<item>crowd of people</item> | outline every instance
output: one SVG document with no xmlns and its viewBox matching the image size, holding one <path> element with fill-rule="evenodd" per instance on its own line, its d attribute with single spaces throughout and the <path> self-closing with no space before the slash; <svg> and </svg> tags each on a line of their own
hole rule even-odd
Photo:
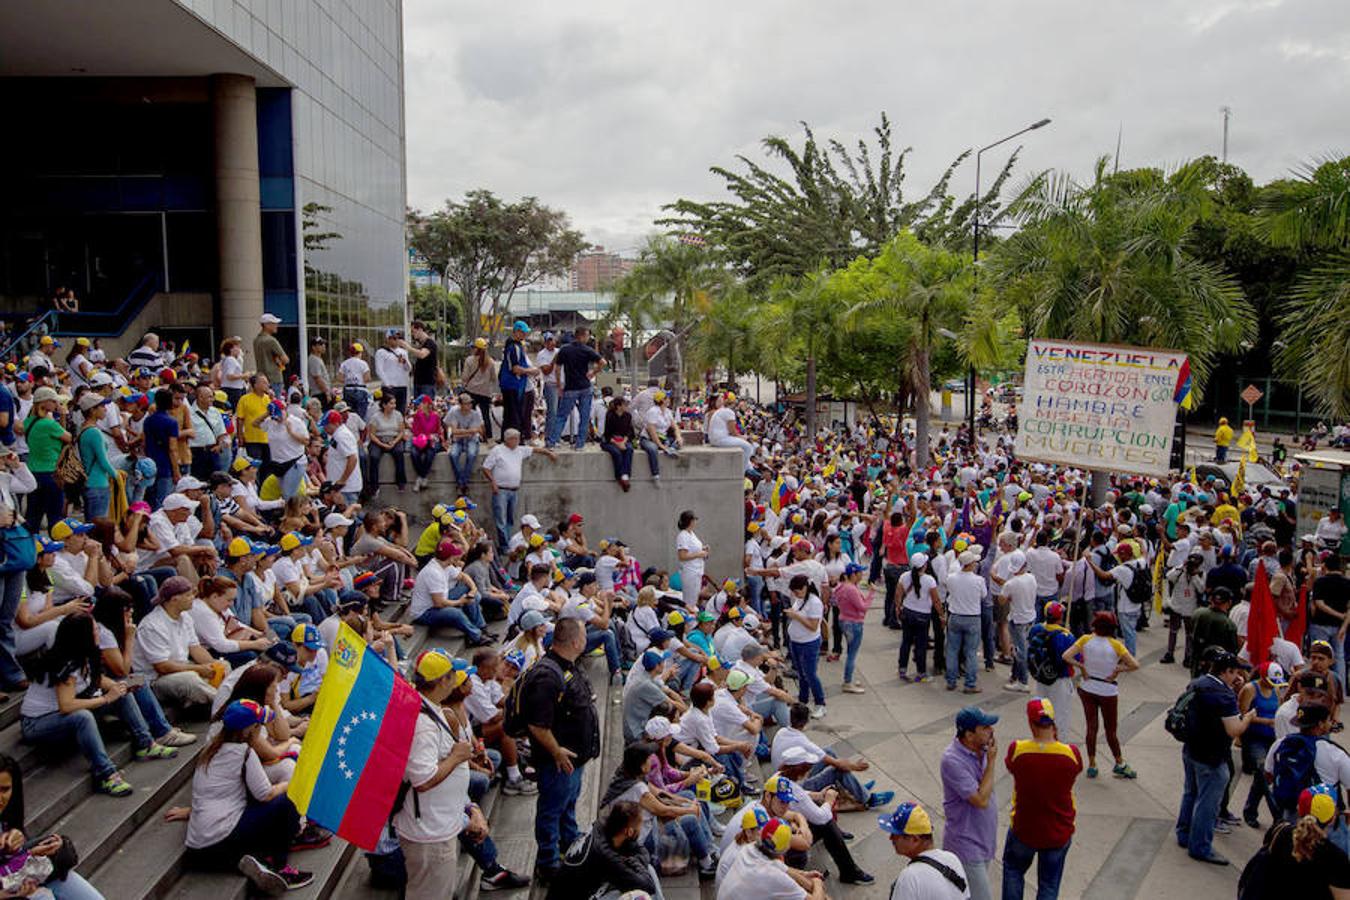
<svg viewBox="0 0 1350 900">
<path fill-rule="evenodd" d="M 661 895 L 661 880 L 692 871 L 722 896 L 825 897 L 826 885 L 874 882 L 850 848 L 849 815 L 873 814 L 905 865 L 892 897 L 993 897 L 1001 770 L 1011 773 L 1017 798 L 1003 843 L 1000 896 L 1017 898 L 1035 861 L 1038 898 L 1055 897 L 1074 836 L 1076 779 L 1100 777 L 1099 740 L 1105 740 L 1114 779 L 1136 778 L 1118 735 L 1120 695 L 1141 665 L 1184 665 L 1193 678 L 1166 718 L 1181 745 L 1177 842 L 1197 861 L 1226 865 L 1214 838 L 1242 824 L 1271 830 L 1243 879 L 1259 897 L 1295 882 L 1348 891 L 1343 795 L 1350 759 L 1332 740 L 1344 691 L 1350 584 L 1341 567 L 1345 524 L 1329 513 L 1312 534 L 1297 534 L 1298 477 L 1254 489 L 1184 472 L 1158 479 L 1115 474 L 1097 495 L 1088 472 L 1016 459 L 1008 433 L 937 432 L 928 466 L 916 467 L 911 427 L 880 419 L 806 433 L 795 416 L 715 389 L 678 410 L 662 385 L 596 391 L 595 376 L 608 365 L 584 327 L 562 340 L 515 322 L 498 363 L 480 342 L 450 378 L 424 325 L 389 330 L 371 358 L 354 342 L 331 377 L 324 340 L 311 341 L 304 388 L 265 314 L 246 369 L 242 339 L 226 339 L 215 364 L 164 347 L 149 333 L 127 357 L 110 359 L 81 337 L 66 352 L 49 336 L 0 376 L 0 686 L 21 692 L 24 741 L 80 748 L 98 793 L 130 796 L 135 766 L 172 757 L 200 740 L 182 722 L 210 721 L 194 770 L 191 804 L 168 814 L 186 821 L 190 865 L 239 871 L 269 894 L 311 883 L 290 855 L 327 844 L 333 835 L 299 813 L 285 793 L 340 624 L 347 623 L 424 696 L 401 794 L 384 841 L 367 857 L 372 880 L 414 898 L 451 895 L 461 852 L 479 866 L 484 891 L 522 887 L 530 878 L 502 867 L 479 801 L 491 785 L 535 800 L 535 877 L 555 896 Z M 598 447 L 611 457 L 618 498 L 630 488 L 634 450 L 643 450 L 654 481 L 689 432 L 743 454 L 745 542 L 739 571 L 712 573 L 696 509 L 680 514 L 670 570 L 636 556 L 625 537 L 576 514 L 549 524 L 518 504 L 525 459 Z M 807 731 L 829 713 L 823 681 L 832 676 L 845 693 L 942 689 L 963 694 L 941 762 L 943 814 L 876 786 L 865 759 L 816 742 Z M 585 767 L 599 765 L 607 693 L 621 706 L 622 743 L 592 823 L 576 820 Z M 459 491 L 436 502 L 426 523 L 378 499 L 390 455 L 394 486 L 424 490 L 443 450 Z M 1008 741 L 1000 764 L 993 716 L 976 696 L 991 687 L 1026 695 L 1026 737 Z M 896 682 L 863 684 L 857 654 L 878 628 L 897 631 Z M 107 705 L 132 738 L 134 767 L 123 773 L 105 749 L 99 710 Z M 35 866 L 25 889 L 84 899 L 98 891 Z M 1168 629 L 1165 656 L 1141 659 L 1136 636 L 1148 627 Z M 587 654 L 602 659 L 611 684 L 597 692 L 578 664 Z M 0 809 L 0 842 L 24 844 L 21 820 Z M 467 497 L 479 472 L 491 490 L 491 518 Z M 1253 775 L 1240 817 L 1229 810 L 1241 774 Z M 1254 605 L 1270 601 L 1274 631 L 1252 621 Z M 463 635 L 462 657 L 438 647 L 448 630 Z M 415 624 L 433 630 L 429 648 L 414 654 Z M 27 848 L 35 858 L 59 853 L 59 840 Z"/>
</svg>

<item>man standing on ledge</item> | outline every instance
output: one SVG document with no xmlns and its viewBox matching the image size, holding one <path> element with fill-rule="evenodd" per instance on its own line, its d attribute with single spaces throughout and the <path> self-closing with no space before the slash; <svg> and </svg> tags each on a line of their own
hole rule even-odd
<svg viewBox="0 0 1350 900">
<path fill-rule="evenodd" d="M 518 320 L 513 323 L 511 336 L 504 344 L 502 361 L 498 377 L 503 404 L 502 429 L 514 429 L 521 434 L 528 433 L 530 424 L 527 420 L 525 397 L 529 387 L 529 377 L 540 373 L 538 369 L 532 366 L 524 346 L 524 339 L 531 329 L 524 321 Z"/>
<path fill-rule="evenodd" d="M 507 543 L 515 527 L 517 497 L 523 476 L 523 461 L 537 452 L 551 460 L 556 460 L 556 454 L 548 448 L 534 448 L 521 444 L 521 432 L 515 428 L 507 428 L 503 433 L 503 443 L 494 446 L 484 461 L 482 468 L 489 483 L 492 494 L 492 510 L 496 527 L 499 552 L 504 554 L 507 550 Z"/>
<path fill-rule="evenodd" d="M 585 647 L 585 626 L 577 619 L 564 618 L 557 622 L 551 647 L 523 677 L 528 679 L 522 686 L 524 707 L 528 710 L 528 725 L 539 790 L 536 811 L 535 834 L 538 847 L 535 874 L 544 883 L 552 879 L 559 869 L 559 847 L 570 847 L 579 834 L 574 810 L 581 788 L 585 763 L 599 756 L 598 713 L 589 680 L 574 668 Z"/>
<path fill-rule="evenodd" d="M 289 363 L 289 359 L 276 336 L 281 319 L 274 314 L 264 313 L 260 318 L 260 333 L 254 338 L 253 349 L 257 372 L 264 374 L 270 383 L 278 385 L 280 391 L 284 386 L 284 370 Z"/>
<path fill-rule="evenodd" d="M 604 361 L 598 352 L 589 344 L 590 329 L 584 325 L 576 328 L 573 340 L 558 351 L 553 361 L 554 365 L 563 369 L 563 387 L 556 415 L 549 423 L 546 445 L 551 448 L 556 446 L 574 408 L 579 412 L 574 441 L 574 448 L 579 451 L 584 449 L 591 418 L 592 392 L 592 377 L 604 367 Z"/>
</svg>

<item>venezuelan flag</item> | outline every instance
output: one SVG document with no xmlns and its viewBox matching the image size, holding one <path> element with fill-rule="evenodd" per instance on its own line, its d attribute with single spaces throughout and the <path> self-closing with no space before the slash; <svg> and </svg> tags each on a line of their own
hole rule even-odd
<svg viewBox="0 0 1350 900">
<path fill-rule="evenodd" d="M 344 622 L 338 634 L 287 793 L 301 814 L 365 850 L 373 850 L 387 821 L 406 766 L 421 699 L 411 685 L 401 677 Z"/>
<path fill-rule="evenodd" d="M 1195 408 L 1195 400 L 1193 388 L 1193 382 L 1188 357 L 1182 361 L 1178 374 L 1177 382 L 1174 392 L 1174 402 L 1181 404 L 1187 411 Z"/>
<path fill-rule="evenodd" d="M 784 477 L 780 475 L 776 480 L 770 498 L 770 507 L 775 514 L 780 513 L 784 505 L 788 490 Z"/>
</svg>

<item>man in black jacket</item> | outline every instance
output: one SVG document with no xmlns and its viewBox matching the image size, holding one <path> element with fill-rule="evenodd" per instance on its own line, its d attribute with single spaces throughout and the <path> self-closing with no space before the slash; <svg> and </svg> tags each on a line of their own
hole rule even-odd
<svg viewBox="0 0 1350 900">
<path fill-rule="evenodd" d="M 614 803 L 595 824 L 588 841 L 565 855 L 563 863 L 546 896 L 546 900 L 574 900 L 592 896 L 604 885 L 617 892 L 642 891 L 654 895 L 658 887 L 658 879 L 649 854 L 639 841 L 643 814 L 637 802 L 620 801 Z"/>
</svg>

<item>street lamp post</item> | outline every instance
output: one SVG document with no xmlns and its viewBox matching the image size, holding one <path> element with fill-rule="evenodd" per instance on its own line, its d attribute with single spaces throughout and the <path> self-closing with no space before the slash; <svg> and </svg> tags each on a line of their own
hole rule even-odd
<svg viewBox="0 0 1350 900">
<path fill-rule="evenodd" d="M 985 152 L 1033 130 L 1042 128 L 1052 121 L 1048 118 L 1044 118 L 1016 132 L 978 149 L 976 156 L 975 211 L 973 246 L 973 255 L 975 263 L 979 261 L 982 196 L 981 197 L 981 155 Z M 973 447 L 975 439 L 976 393 L 977 373 L 972 363 L 968 375 L 967 398 L 968 426 Z M 974 278 L 978 279 L 978 266 L 976 266 Z"/>
</svg>

